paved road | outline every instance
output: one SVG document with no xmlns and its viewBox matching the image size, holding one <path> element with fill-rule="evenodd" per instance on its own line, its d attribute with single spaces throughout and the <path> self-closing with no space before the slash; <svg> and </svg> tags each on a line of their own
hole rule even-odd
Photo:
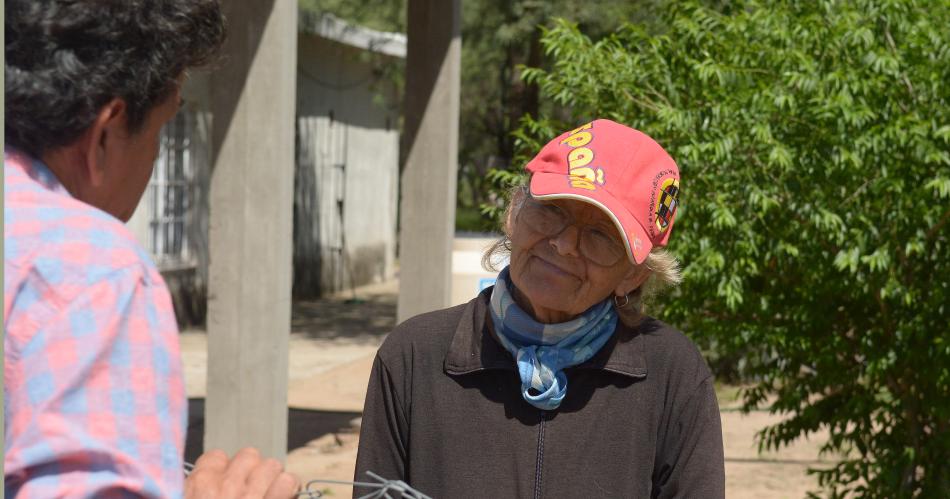
<svg viewBox="0 0 950 499">
<path fill-rule="evenodd" d="M 358 442 L 358 419 L 365 393 L 365 385 L 374 354 L 385 335 L 394 326 L 397 283 L 388 282 L 357 289 L 356 300 L 348 293 L 310 302 L 298 302 L 294 306 L 290 344 L 289 399 L 291 414 L 287 467 L 305 481 L 315 478 L 351 481 Z M 731 499 L 774 498 L 800 499 L 817 486 L 816 481 L 804 472 L 809 467 L 827 466 L 829 462 L 818 459 L 818 447 L 828 436 L 821 434 L 776 453 L 758 454 L 754 438 L 755 431 L 780 421 L 779 417 L 760 412 L 743 415 L 729 408 L 736 406 L 734 401 L 721 401 L 727 477 L 727 497 Z M 188 395 L 197 399 L 204 396 L 206 353 L 206 339 L 203 331 L 186 331 L 182 336 L 182 350 Z M 352 497 L 352 488 L 325 484 L 317 487 L 332 497 Z M 194 429 L 200 428 L 200 399 L 192 402 Z M 200 442 L 198 435 L 192 435 L 191 442 Z"/>
</svg>

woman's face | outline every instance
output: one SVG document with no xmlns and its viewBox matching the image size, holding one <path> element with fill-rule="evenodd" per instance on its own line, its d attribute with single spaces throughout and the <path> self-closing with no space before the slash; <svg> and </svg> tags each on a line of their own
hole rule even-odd
<svg viewBox="0 0 950 499">
<path fill-rule="evenodd" d="M 619 232 L 608 216 L 595 205 L 575 200 L 558 200 L 541 205 L 553 205 L 567 215 L 570 224 L 554 236 L 544 234 L 552 231 L 524 214 L 528 208 L 521 195 L 512 200 L 515 205 L 507 221 L 511 242 L 510 276 L 521 296 L 515 295 L 515 300 L 541 323 L 555 323 L 570 320 L 605 298 L 625 294 L 639 286 L 648 275 L 644 268 L 634 267 L 623 252 L 623 257 L 611 264 L 599 264 L 589 259 L 590 255 L 602 256 L 611 252 L 594 246 L 616 244 L 623 248 Z M 599 236 L 609 236 L 613 241 L 600 240 Z M 528 199 L 526 203 L 540 203 Z"/>
</svg>

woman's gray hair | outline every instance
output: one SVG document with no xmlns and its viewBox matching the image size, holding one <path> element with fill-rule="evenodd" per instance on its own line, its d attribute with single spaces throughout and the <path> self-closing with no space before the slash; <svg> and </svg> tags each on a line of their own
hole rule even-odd
<svg viewBox="0 0 950 499">
<path fill-rule="evenodd" d="M 642 285 L 629 293 L 624 301 L 615 300 L 615 308 L 621 321 L 629 327 L 634 327 L 640 323 L 644 317 L 644 303 L 649 301 L 658 294 L 681 283 L 682 279 L 680 264 L 674 255 L 664 248 L 654 247 L 642 265 L 646 267 L 649 275 Z M 512 189 L 507 197 L 508 202 L 502 218 L 502 230 L 503 236 L 486 249 L 482 257 L 482 265 L 484 269 L 494 272 L 500 271 L 498 265 L 509 258 L 511 250 L 511 242 L 506 223 L 512 213 L 514 206 L 513 201 L 519 193 L 525 191 L 525 186 L 517 186 Z"/>
</svg>

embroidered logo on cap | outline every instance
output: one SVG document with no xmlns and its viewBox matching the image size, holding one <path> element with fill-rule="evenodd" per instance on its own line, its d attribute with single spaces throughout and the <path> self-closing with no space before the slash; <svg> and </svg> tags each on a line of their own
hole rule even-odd
<svg viewBox="0 0 950 499">
<path fill-rule="evenodd" d="M 678 205 L 679 183 L 679 179 L 667 178 L 662 183 L 660 189 L 660 195 L 655 208 L 655 223 L 658 230 L 662 233 L 668 229 L 674 217 Z"/>
</svg>

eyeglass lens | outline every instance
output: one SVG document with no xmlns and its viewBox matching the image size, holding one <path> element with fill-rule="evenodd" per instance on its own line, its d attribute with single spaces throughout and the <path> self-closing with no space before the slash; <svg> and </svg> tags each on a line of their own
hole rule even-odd
<svg viewBox="0 0 950 499">
<path fill-rule="evenodd" d="M 598 265 L 609 266 L 615 264 L 623 257 L 624 251 L 622 245 L 604 229 L 592 226 L 579 226 L 580 233 L 578 245 L 582 255 Z M 532 199 L 527 199 L 520 216 L 524 217 L 523 220 L 532 230 L 549 237 L 559 234 L 573 223 L 568 214 L 556 205 L 540 203 Z"/>
</svg>

